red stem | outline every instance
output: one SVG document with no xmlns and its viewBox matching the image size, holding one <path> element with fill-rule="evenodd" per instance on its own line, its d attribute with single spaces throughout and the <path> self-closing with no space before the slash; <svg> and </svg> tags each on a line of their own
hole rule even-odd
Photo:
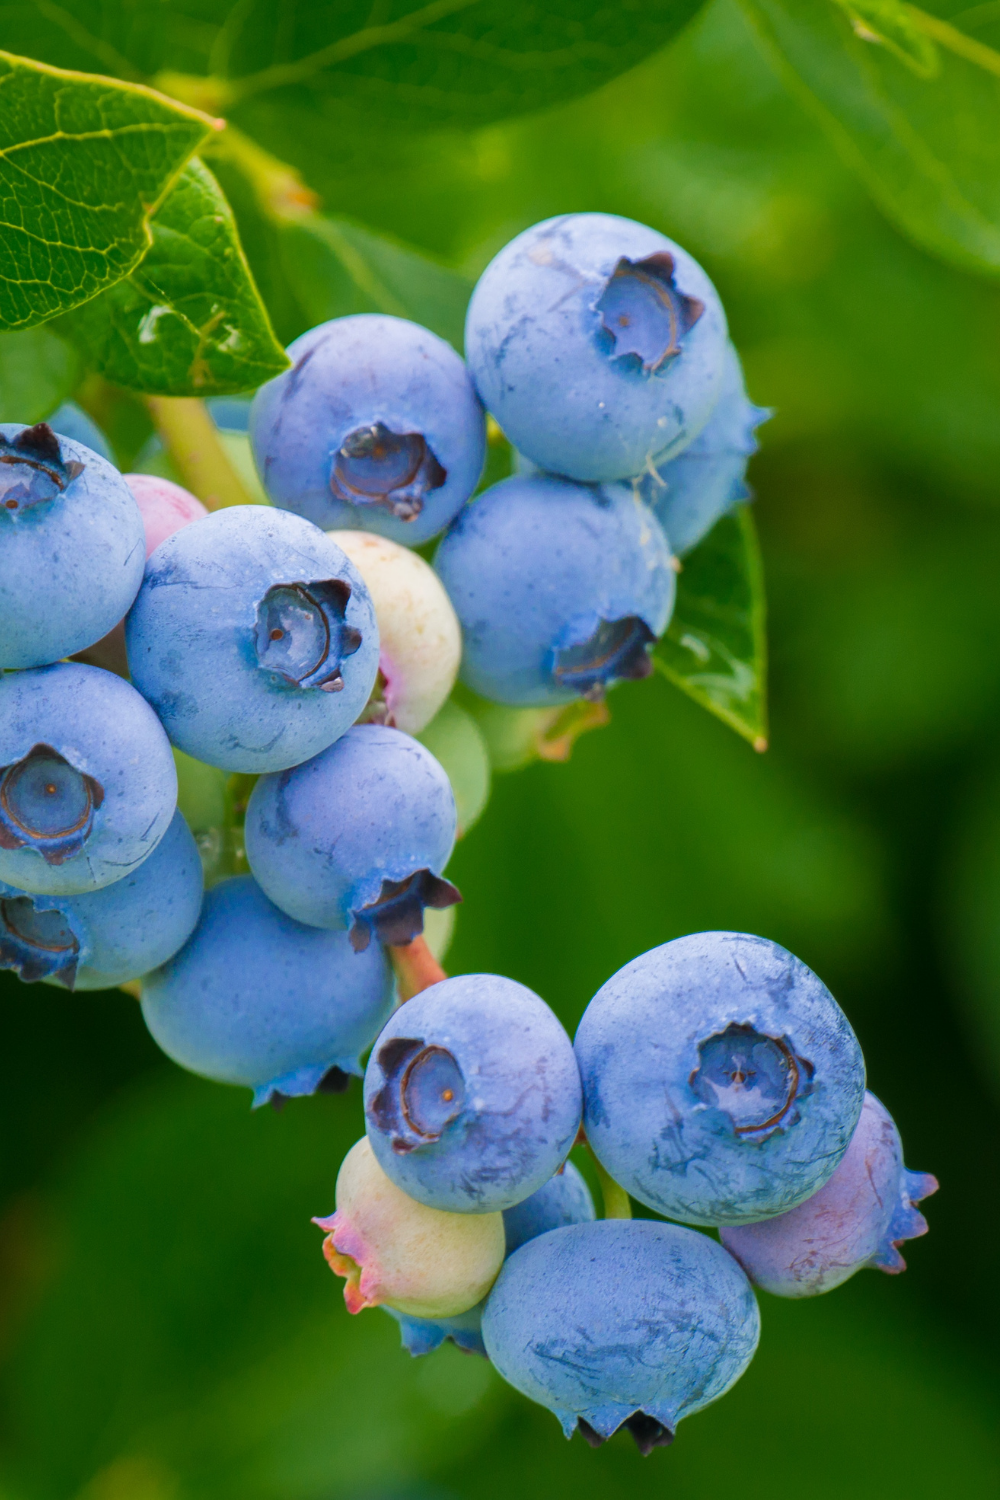
<svg viewBox="0 0 1000 1500">
<path fill-rule="evenodd" d="M 446 973 L 430 951 L 425 939 L 421 934 L 408 944 L 388 946 L 388 952 L 396 975 L 401 1003 L 408 1000 L 425 989 L 447 977 Z"/>
</svg>

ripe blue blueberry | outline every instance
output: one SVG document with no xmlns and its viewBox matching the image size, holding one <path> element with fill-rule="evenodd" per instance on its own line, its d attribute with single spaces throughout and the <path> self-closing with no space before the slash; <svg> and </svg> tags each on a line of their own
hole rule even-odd
<svg viewBox="0 0 1000 1500">
<path fill-rule="evenodd" d="M 736 1261 L 708 1236 L 673 1225 L 648 1221 L 608 1220 L 556 1229 L 531 1240 L 508 1258 L 487 1300 L 481 1328 L 488 1355 L 506 1380 L 525 1395 L 553 1411 L 569 1438 L 577 1428 L 594 1447 L 625 1425 L 644 1454 L 671 1442 L 678 1422 L 721 1396 L 742 1375 L 755 1351 L 759 1335 L 759 1315 L 751 1287 Z"/>
<path fill-rule="evenodd" d="M 640 474 L 652 460 L 678 453 L 705 426 L 720 389 L 727 336 L 725 317 L 717 293 L 701 266 L 677 244 L 644 225 L 612 215 L 583 213 L 547 220 L 523 232 L 501 250 L 484 272 L 471 298 L 466 325 L 466 356 L 480 395 L 514 446 L 543 469 L 585 481 L 610 481 Z"/>
<path fill-rule="evenodd" d="M 145 557 L 144 529 L 138 507 L 121 474 L 101 456 L 76 442 L 58 436 L 44 423 L 27 429 L 16 424 L 0 424 L 0 670 L 47 665 L 92 645 L 114 627 L 130 607 L 140 585 Z"/>
<path fill-rule="evenodd" d="M 310 1094 L 319 1089 L 339 1091 L 349 1074 L 361 1075 L 359 1055 L 370 1045 L 393 1008 L 392 972 L 380 944 L 356 953 L 345 934 L 306 927 L 273 907 L 250 876 L 225 879 L 206 893 L 199 924 L 189 941 L 170 961 L 144 978 L 141 1001 L 147 1026 L 160 1047 L 181 1066 L 215 1080 L 252 1088 L 255 1107 L 275 1098 Z"/>
<path fill-rule="evenodd" d="M 109 463 L 114 463 L 114 456 L 105 434 L 92 418 L 76 402 L 68 401 L 63 403 L 47 419 L 47 424 L 61 438 L 69 439 L 95 452 Z"/>
<path fill-rule="evenodd" d="M 455 887 L 441 877 L 456 836 L 456 807 L 448 777 L 433 755 L 411 736 L 385 726 L 370 724 L 351 728 L 336 743 L 300 766 L 259 779 L 250 798 L 245 819 L 246 851 L 252 873 L 269 899 L 298 921 L 329 929 L 349 929 L 352 946 L 363 950 L 373 936 L 383 943 L 406 944 L 422 931 L 424 907 L 446 907 L 461 899 Z"/>
<path fill-rule="evenodd" d="M 179 810 L 153 852 L 133 872 L 99 890 L 76 896 L 33 895 L 0 883 L 0 968 L 13 968 L 24 982 L 43 980 L 73 990 L 94 990 L 108 988 L 139 977 L 172 957 L 191 935 L 199 918 L 203 887 L 202 864 L 197 845 Z"/>
<path fill-rule="evenodd" d="M 177 778 L 169 743 L 151 708 L 129 684 L 115 674 L 75 663 L 62 663 L 0 677 L 0 881 L 32 894 L 79 894 L 99 889 L 125 877 L 153 852 L 169 826 L 177 803 Z"/>
<path fill-rule="evenodd" d="M 580 1116 L 580 1081 L 568 1036 L 549 1007 L 527 987 L 500 976 L 472 974 L 443 980 L 413 997 L 390 1019 L 371 1054 L 365 1077 L 366 1130 L 374 1152 L 387 1176 L 407 1194 L 427 1206 L 458 1213 L 483 1213 L 511 1207 L 539 1189 L 564 1161 L 576 1137 Z"/>
<path fill-rule="evenodd" d="M 577 1223 L 592 1222 L 595 1217 L 594 1205 L 585 1180 L 573 1164 L 568 1161 L 562 1169 L 527 1199 L 503 1212 L 503 1218 L 507 1257 L 531 1239 L 550 1230 Z M 412 1355 L 417 1356 L 432 1352 L 448 1338 L 463 1351 L 486 1354 L 481 1331 L 481 1318 L 486 1304 L 484 1300 L 468 1311 L 451 1318 L 430 1319 L 410 1317 L 389 1308 L 385 1308 L 399 1322 L 402 1346 Z"/>
<path fill-rule="evenodd" d="M 638 1200 L 668 1217 L 699 1225 L 743 1224 L 784 1213 L 817 1191 L 831 1176 L 847 1148 L 861 1112 L 866 1078 L 861 1050 L 848 1021 L 827 988 L 803 963 L 772 941 L 736 933 L 710 932 L 679 938 L 638 957 L 616 973 L 595 995 L 579 1024 L 575 1046 L 584 1086 L 584 1120 L 589 1142 L 607 1171 Z"/>
<path fill-rule="evenodd" d="M 721 1228 L 721 1239 L 756 1284 L 777 1295 L 796 1298 L 817 1295 L 837 1287 L 866 1265 L 896 1274 L 906 1268 L 898 1247 L 904 1241 L 927 1233 L 927 1222 L 914 1205 L 938 1189 L 935 1177 L 905 1169 L 899 1133 L 889 1113 L 875 1096 L 867 1092 L 860 1119 L 848 1149 L 832 1176 L 814 1195 L 787 1213 L 758 1223 Z"/>
<path fill-rule="evenodd" d="M 615 681 L 646 676 L 653 670 L 648 648 L 668 625 L 676 584 L 667 542 L 657 521 L 625 485 L 593 489 L 548 475 L 508 478 L 485 492 L 462 513 L 438 548 L 434 564 L 456 609 L 463 631 L 462 681 L 482 696 L 513 707 L 567 703 L 578 697 L 598 700 Z"/>
<path fill-rule="evenodd" d="M 657 515 L 675 555 L 684 556 L 704 537 L 719 518 L 740 501 L 751 498 L 745 479 L 748 458 L 758 449 L 754 430 L 771 416 L 770 410 L 754 405 L 747 396 L 738 355 L 730 343 L 726 351 L 722 389 L 711 416 L 701 433 L 680 454 L 637 477 L 639 492 Z"/>
<path fill-rule="evenodd" d="M 287 350 L 294 366 L 261 388 L 254 401 L 249 429 L 258 470 L 271 501 L 326 527 L 373 531 L 409 546 L 417 546 L 440 532 L 468 499 L 478 481 L 485 458 L 485 416 L 463 361 L 445 341 L 408 320 L 376 314 L 361 314 L 329 321 L 300 336 Z"/>
<path fill-rule="evenodd" d="M 378 667 L 379 645 L 373 607 L 359 574 L 338 546 L 310 523 L 285 511 L 247 505 L 222 510 L 184 527 L 162 542 L 148 560 L 143 586 L 125 624 L 129 661 L 135 686 L 152 703 L 174 744 L 195 758 L 231 771 L 268 772 L 297 764 L 330 745 L 350 726 L 368 699 Z"/>
</svg>

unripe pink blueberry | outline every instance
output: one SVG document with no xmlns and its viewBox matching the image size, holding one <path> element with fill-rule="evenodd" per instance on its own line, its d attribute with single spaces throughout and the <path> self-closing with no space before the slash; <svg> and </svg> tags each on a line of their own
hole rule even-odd
<svg viewBox="0 0 1000 1500">
<path fill-rule="evenodd" d="M 365 1137 L 346 1154 L 336 1184 L 336 1213 L 312 1221 L 327 1232 L 322 1251 L 334 1272 L 345 1278 L 344 1299 L 350 1313 L 383 1304 L 409 1316 L 427 1318 L 455 1316 L 476 1305 L 488 1292 L 501 1268 L 506 1250 L 502 1213 L 458 1214 L 429 1208 L 412 1200 L 389 1180 L 379 1165 Z"/>
<path fill-rule="evenodd" d="M 142 517 L 145 532 L 147 557 L 167 538 L 184 527 L 209 514 L 205 506 L 193 495 L 178 484 L 159 476 L 140 473 L 131 473 L 123 476 L 135 499 Z"/>
<path fill-rule="evenodd" d="M 461 633 L 456 613 L 436 573 L 417 553 L 384 537 L 362 531 L 340 530 L 329 533 L 360 571 L 374 603 L 380 638 L 380 668 L 384 682 L 384 697 L 389 724 L 414 735 L 428 725 L 448 697 L 456 679 L 461 653 Z"/>
<path fill-rule="evenodd" d="M 873 1094 L 866 1092 L 860 1118 L 845 1154 L 831 1177 L 813 1196 L 786 1213 L 761 1222 L 720 1228 L 722 1242 L 756 1284 L 775 1295 L 798 1298 L 817 1295 L 839 1286 L 866 1265 L 896 1274 L 907 1267 L 898 1247 L 906 1240 L 926 1234 L 929 1225 L 914 1204 L 938 1190 L 933 1175 L 910 1171 L 904 1166 L 899 1132 L 887 1110 Z"/>
</svg>

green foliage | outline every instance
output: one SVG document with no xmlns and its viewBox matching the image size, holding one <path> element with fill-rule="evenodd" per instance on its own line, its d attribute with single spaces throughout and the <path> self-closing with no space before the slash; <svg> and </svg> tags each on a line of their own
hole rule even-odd
<svg viewBox="0 0 1000 1500">
<path fill-rule="evenodd" d="M 47 416 L 72 393 L 79 377 L 81 362 L 75 351 L 44 326 L 0 336 L 0 412 L 4 421 L 12 420 L 33 423 Z"/>
<path fill-rule="evenodd" d="M 211 122 L 202 114 L 136 86 L 72 74 L 4 53 L 0 54 L 0 224 L 4 266 L 0 278 L 0 329 L 28 328 L 89 300 L 134 270 L 150 243 L 147 215 L 156 209 L 187 161 L 211 132 Z"/>
<path fill-rule="evenodd" d="M 742 0 L 757 29 L 791 85 L 812 108 L 848 162 L 859 172 L 878 204 L 897 225 L 930 250 L 967 269 L 996 276 L 1000 269 L 1000 54 L 936 18 L 898 0 L 836 0 Z"/>
<path fill-rule="evenodd" d="M 125 279 L 69 316 L 63 325 L 94 368 L 109 381 L 143 393 L 156 395 L 223 394 L 253 389 L 288 366 L 287 356 L 276 340 L 249 271 L 229 205 L 211 173 L 199 160 L 191 161 L 151 220 L 152 245 L 139 266 Z"/>
<path fill-rule="evenodd" d="M 718 521 L 707 537 L 684 559 L 678 582 L 676 604 L 668 630 L 653 650 L 654 665 L 664 676 L 762 750 L 767 747 L 765 602 L 762 566 L 754 522 L 749 506 L 741 505 Z"/>
</svg>

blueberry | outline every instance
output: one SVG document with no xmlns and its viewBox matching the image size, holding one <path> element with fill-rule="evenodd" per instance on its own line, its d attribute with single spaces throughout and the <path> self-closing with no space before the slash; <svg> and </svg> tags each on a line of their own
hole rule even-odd
<svg viewBox="0 0 1000 1500">
<path fill-rule="evenodd" d="M 64 663 L 0 677 L 0 881 L 32 894 L 83 894 L 125 878 L 153 852 L 173 818 L 177 797 L 177 779 L 169 744 L 151 708 L 129 684 L 111 673 L 76 663 Z"/>
<path fill-rule="evenodd" d="M 695 438 L 708 419 L 720 389 L 727 335 L 725 317 L 716 291 L 700 266 L 680 246 L 646 226 L 610 214 L 582 213 L 547 220 L 523 232 L 500 251 L 481 276 L 470 302 L 466 327 L 466 354 L 479 394 L 514 446 L 544 469 L 586 482 L 622 479 L 641 473 L 652 459 L 670 457 Z"/>
<path fill-rule="evenodd" d="M 431 720 L 448 698 L 456 678 L 461 654 L 461 635 L 458 619 L 438 576 L 424 559 L 416 553 L 384 537 L 361 531 L 337 531 L 329 533 L 358 569 L 373 599 L 380 640 L 380 721 L 417 735 Z"/>
<path fill-rule="evenodd" d="M 45 423 L 27 429 L 16 424 L 0 424 L 0 668 L 28 668 L 49 664 L 91 646 L 113 628 L 129 608 L 140 586 L 145 553 L 142 520 L 128 486 L 115 468 L 96 453 L 69 439 L 59 439 Z"/>
<path fill-rule="evenodd" d="M 584 1088 L 584 1120 L 588 1138 L 603 1166 L 634 1198 L 668 1217 L 700 1225 L 742 1224 L 784 1213 L 817 1191 L 834 1171 L 847 1148 L 861 1112 L 866 1081 L 859 1044 L 843 1012 L 825 986 L 803 963 L 772 941 L 736 933 L 710 932 L 679 938 L 638 957 L 616 973 L 595 995 L 579 1024 L 575 1046 Z"/>
<path fill-rule="evenodd" d="M 785 1214 L 754 1224 L 721 1228 L 721 1239 L 756 1284 L 776 1295 L 795 1298 L 817 1295 L 838 1286 L 866 1265 L 893 1273 L 906 1269 L 898 1245 L 927 1232 L 927 1222 L 913 1205 L 937 1190 L 938 1183 L 932 1175 L 908 1171 L 904 1166 L 899 1132 L 888 1112 L 872 1093 L 866 1093 L 861 1116 L 848 1148 L 832 1176 L 814 1195 Z"/>
<path fill-rule="evenodd" d="M 439 547 L 434 564 L 456 609 L 463 631 L 462 681 L 485 698 L 512 706 L 537 706 L 600 698 L 615 681 L 645 677 L 653 670 L 648 648 L 668 625 L 676 587 L 668 545 L 658 522 L 625 485 L 596 489 L 549 476 L 511 477 L 488 490 L 463 512 Z"/>
<path fill-rule="evenodd" d="M 298 764 L 331 744 L 349 727 L 367 701 L 377 670 L 379 644 L 372 603 L 359 574 L 335 543 L 308 522 L 287 512 L 247 505 L 222 510 L 183 528 L 158 546 L 147 563 L 143 586 L 125 624 L 129 658 L 134 684 L 153 705 L 174 744 L 196 758 L 230 771 L 267 772 Z"/>
<path fill-rule="evenodd" d="M 371 1043 L 393 1008 L 393 986 L 390 966 L 378 943 L 357 954 L 344 934 L 303 926 L 274 907 L 250 877 L 224 879 L 206 894 L 199 923 L 188 943 L 166 964 L 145 977 L 142 990 L 143 1015 L 156 1042 L 181 1066 L 218 1081 L 251 1087 L 256 1107 L 277 1096 L 288 1097 L 344 1087 L 345 1075 L 361 1073 L 359 1056 Z"/>
<path fill-rule="evenodd" d="M 503 1222 L 499 1213 L 460 1215 L 431 1209 L 407 1196 L 382 1171 L 367 1140 L 362 1139 L 349 1151 L 340 1168 L 336 1186 L 336 1213 L 312 1221 L 328 1232 L 322 1249 L 332 1270 L 345 1278 L 344 1299 L 351 1314 L 379 1304 L 414 1318 L 454 1318 L 480 1303 L 496 1278 L 504 1256 Z"/>
<path fill-rule="evenodd" d="M 76 402 L 68 401 L 63 403 L 47 419 L 47 423 L 60 438 L 69 439 L 91 450 L 110 463 L 114 463 L 114 456 L 105 434 L 92 418 Z"/>
<path fill-rule="evenodd" d="M 378 314 L 361 314 L 329 321 L 300 336 L 287 350 L 294 367 L 262 387 L 252 405 L 250 432 L 257 466 L 271 500 L 321 525 L 378 532 L 407 546 L 418 546 L 442 530 L 470 496 L 483 470 L 486 420 L 463 361 L 446 342 L 412 322 Z"/>
<path fill-rule="evenodd" d="M 133 872 L 99 890 L 76 896 L 34 895 L 0 884 L 0 968 L 14 969 L 23 981 L 45 980 L 72 990 L 94 990 L 108 988 L 139 977 L 169 959 L 188 940 L 198 921 L 202 898 L 202 866 L 195 840 L 179 810 L 153 852 Z"/>
<path fill-rule="evenodd" d="M 506 1380 L 531 1399 L 553 1410 L 569 1438 L 577 1428 L 595 1447 L 625 1425 L 644 1454 L 671 1442 L 678 1422 L 724 1394 L 744 1372 L 756 1349 L 760 1319 L 751 1287 L 737 1263 L 709 1237 L 675 1225 L 646 1221 L 607 1220 L 555 1229 L 530 1241 L 508 1258 L 487 1301 L 481 1327 L 488 1355 Z"/>
<path fill-rule="evenodd" d="M 721 393 L 710 418 L 701 433 L 679 455 L 638 477 L 638 491 L 655 512 L 676 556 L 686 555 L 708 532 L 718 519 L 738 502 L 751 498 L 745 480 L 748 458 L 758 449 L 754 429 L 770 417 L 770 410 L 753 405 L 747 397 L 739 358 L 731 344 L 727 346 Z"/>
<path fill-rule="evenodd" d="M 431 1207 L 462 1213 L 482 1213 L 512 1207 L 539 1189 L 564 1161 L 576 1137 L 580 1116 L 580 1081 L 568 1037 L 550 1008 L 525 986 L 498 976 L 473 974 L 442 980 L 406 1002 L 381 1032 L 366 1069 L 364 1095 L 368 1137 L 385 1172 L 406 1193 Z"/>
<path fill-rule="evenodd" d="M 449 700 L 427 726 L 417 736 L 443 767 L 451 784 L 456 804 L 458 838 L 464 837 L 481 815 L 489 799 L 491 786 L 491 767 L 486 742 L 476 720 L 453 700 Z"/>
<path fill-rule="evenodd" d="M 430 752 L 409 736 L 385 726 L 372 724 L 353 727 L 327 750 L 293 769 L 260 778 L 249 800 L 245 823 L 246 851 L 251 870 L 269 899 L 299 921 L 323 928 L 349 929 L 353 947 L 364 950 L 373 935 L 384 943 L 406 944 L 422 931 L 424 906 L 445 907 L 461 899 L 455 887 L 441 877 L 455 841 L 456 815 L 454 798 L 446 774 Z"/>
<path fill-rule="evenodd" d="M 593 1201 L 585 1179 L 570 1161 L 528 1198 L 504 1211 L 506 1251 L 509 1255 L 533 1238 L 550 1230 L 573 1224 L 593 1221 L 595 1217 Z"/>
<path fill-rule="evenodd" d="M 147 558 L 166 538 L 195 521 L 206 517 L 209 513 L 201 501 L 181 486 L 160 476 L 141 473 L 128 473 L 124 477 L 141 513 L 144 529 L 146 554 Z"/>
<path fill-rule="evenodd" d="M 595 1220 L 593 1201 L 585 1181 L 573 1163 L 567 1162 L 562 1169 L 526 1200 L 503 1211 L 506 1256 L 511 1254 L 529 1240 L 552 1229 Z M 400 1325 L 401 1342 L 411 1355 L 417 1356 L 432 1352 L 448 1339 L 463 1351 L 486 1354 L 481 1331 L 481 1320 L 486 1300 L 456 1317 L 434 1319 L 416 1318 L 387 1309 Z"/>
</svg>

